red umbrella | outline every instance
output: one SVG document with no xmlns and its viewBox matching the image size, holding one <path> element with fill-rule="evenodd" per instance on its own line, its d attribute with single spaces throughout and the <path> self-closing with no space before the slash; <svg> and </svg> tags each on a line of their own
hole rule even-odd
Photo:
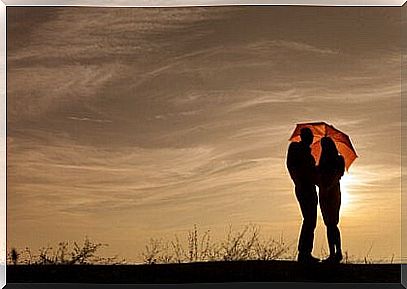
<svg viewBox="0 0 407 289">
<path fill-rule="evenodd" d="M 319 162 L 321 148 L 320 141 L 322 137 L 327 136 L 331 138 L 335 143 L 338 150 L 340 154 L 344 157 L 346 170 L 348 170 L 353 161 L 358 157 L 349 137 L 349 136 L 332 126 L 324 122 L 315 122 L 311 123 L 303 123 L 297 124 L 295 129 L 289 140 L 290 141 L 301 141 L 300 132 L 302 128 L 307 127 L 311 129 L 314 135 L 313 143 L 311 146 L 311 152 L 315 159 L 318 164 Z"/>
</svg>

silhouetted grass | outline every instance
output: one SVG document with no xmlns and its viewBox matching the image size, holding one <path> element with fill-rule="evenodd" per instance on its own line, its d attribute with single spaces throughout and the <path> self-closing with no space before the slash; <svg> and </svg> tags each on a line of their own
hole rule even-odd
<svg viewBox="0 0 407 289">
<path fill-rule="evenodd" d="M 82 245 L 74 241 L 71 247 L 67 241 L 60 242 L 56 248 L 50 247 L 52 246 L 43 247 L 38 250 L 38 254 L 33 253 L 30 248 L 27 247 L 19 252 L 18 252 L 16 248 L 12 248 L 7 257 L 7 263 L 11 263 L 15 265 L 19 264 L 30 265 L 75 265 L 98 264 L 123 264 L 125 260 L 118 261 L 117 256 L 111 257 L 102 257 L 97 255 L 97 251 L 104 246 L 109 246 L 106 244 L 92 242 L 88 237 L 85 237 Z"/>
<path fill-rule="evenodd" d="M 277 239 L 271 237 L 265 238 L 261 233 L 259 226 L 253 224 L 249 224 L 237 231 L 233 230 L 231 224 L 223 240 L 212 240 L 210 229 L 200 233 L 197 225 L 187 232 L 186 236 L 181 240 L 176 234 L 172 240 L 151 238 L 141 255 L 142 263 L 147 264 L 159 264 L 228 261 L 243 261 L 254 260 L 265 261 L 278 260 L 295 261 L 297 253 L 295 240 L 287 244 L 282 235 Z M 99 249 L 108 245 L 91 241 L 87 236 L 81 245 L 76 242 L 70 243 L 66 241 L 59 242 L 55 247 L 49 246 L 40 248 L 37 254 L 27 247 L 19 250 L 13 246 L 7 256 L 7 264 L 34 265 L 84 265 L 88 264 L 107 265 L 130 264 L 124 259 L 119 259 L 118 256 L 104 257 L 98 255 Z M 388 263 L 393 264 L 394 255 L 385 260 L 373 259 L 370 255 L 373 245 L 371 245 L 363 257 L 352 256 L 345 249 L 342 264 L 369 264 Z M 321 258 L 327 257 L 327 251 L 321 247 Z"/>
<path fill-rule="evenodd" d="M 174 240 L 166 240 L 151 238 L 143 253 L 143 259 L 145 264 L 168 263 L 178 263 L 195 262 L 218 261 L 271 260 L 283 259 L 288 260 L 293 260 L 296 256 L 290 250 L 290 245 L 286 244 L 281 236 L 278 240 L 271 238 L 266 239 L 261 236 L 259 226 L 251 224 L 245 226 L 242 230 L 234 232 L 229 225 L 229 231 L 223 241 L 213 241 L 210 234 L 210 230 L 200 233 L 196 225 L 187 234 L 186 242 L 182 243 L 176 234 Z"/>
<path fill-rule="evenodd" d="M 231 225 L 224 239 L 217 241 L 211 239 L 210 229 L 201 233 L 196 225 L 181 240 L 176 234 L 173 240 L 156 239 L 151 238 L 142 255 L 145 264 L 126 264 L 125 260 L 118 260 L 117 256 L 105 258 L 98 255 L 98 249 L 108 245 L 91 241 L 86 237 L 83 243 L 60 242 L 55 248 L 49 246 L 39 249 L 36 255 L 28 248 L 19 251 L 16 247 L 10 250 L 7 262 L 14 265 L 7 268 L 7 282 L 30 283 L 34 282 L 45 283 L 71 282 L 88 283 L 115 283 L 119 284 L 142 283 L 227 282 L 304 282 L 308 281 L 319 282 L 374 282 L 400 282 L 400 267 L 396 264 L 374 264 L 369 255 L 372 249 L 372 245 L 362 260 L 354 259 L 345 251 L 343 264 L 324 264 L 304 265 L 294 261 L 296 257 L 296 240 L 288 246 L 282 237 L 276 239 L 263 237 L 258 226 L 250 224 L 237 231 L 232 230 Z"/>
</svg>

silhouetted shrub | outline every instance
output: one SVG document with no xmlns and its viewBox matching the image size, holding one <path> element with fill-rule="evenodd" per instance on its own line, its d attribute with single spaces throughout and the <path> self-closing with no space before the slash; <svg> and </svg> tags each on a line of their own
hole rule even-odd
<svg viewBox="0 0 407 289">
<path fill-rule="evenodd" d="M 282 237 L 278 240 L 270 239 L 265 240 L 260 237 L 260 231 L 257 225 L 246 225 L 243 230 L 234 233 L 231 226 L 225 240 L 220 242 L 212 242 L 209 229 L 200 235 L 196 225 L 195 224 L 193 229 L 188 232 L 186 243 L 182 244 L 179 240 L 178 236 L 175 236 L 175 240 L 170 242 L 159 239 L 152 238 L 146 246 L 143 254 L 144 263 L 148 264 L 161 263 L 203 262 L 206 261 L 227 261 L 250 260 L 273 260 L 281 258 L 292 258 L 288 255 L 290 246 L 286 245 Z"/>
<path fill-rule="evenodd" d="M 64 241 L 59 243 L 56 249 L 50 246 L 39 248 L 39 255 L 34 255 L 28 247 L 22 253 L 24 254 L 19 254 L 15 248 L 12 248 L 10 252 L 10 260 L 13 264 L 17 264 L 19 257 L 22 257 L 20 261 L 21 264 L 34 265 L 73 265 L 78 264 L 82 265 L 87 264 L 123 264 L 125 260 L 118 261 L 117 256 L 105 258 L 106 257 L 101 257 L 96 254 L 99 249 L 108 244 L 94 243 L 86 237 L 82 245 L 74 241 L 71 249 L 68 242 Z"/>
<path fill-rule="evenodd" d="M 18 253 L 16 248 L 12 248 L 10 254 L 11 259 L 13 264 L 16 265 L 17 265 L 20 254 Z"/>
</svg>

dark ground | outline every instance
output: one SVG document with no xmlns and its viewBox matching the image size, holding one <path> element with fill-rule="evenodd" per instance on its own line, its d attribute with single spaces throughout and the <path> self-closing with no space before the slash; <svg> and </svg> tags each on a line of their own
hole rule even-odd
<svg viewBox="0 0 407 289">
<path fill-rule="evenodd" d="M 134 283 L 210 283 L 233 282 L 321 282 L 348 283 L 400 283 L 401 277 L 401 264 L 346 264 L 330 265 L 324 264 L 304 265 L 291 261 L 230 261 L 226 262 L 215 262 L 171 264 L 137 265 L 16 265 L 6 266 L 7 283 L 99 283 L 129 284 Z"/>
</svg>

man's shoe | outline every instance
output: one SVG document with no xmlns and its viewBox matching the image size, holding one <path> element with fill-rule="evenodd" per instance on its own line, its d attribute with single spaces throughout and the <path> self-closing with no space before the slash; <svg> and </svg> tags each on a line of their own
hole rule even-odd
<svg viewBox="0 0 407 289">
<path fill-rule="evenodd" d="M 299 255 L 298 257 L 298 261 L 299 263 L 308 264 L 314 264 L 319 262 L 321 260 L 317 258 L 312 256 L 311 254 L 308 255 Z"/>
</svg>

